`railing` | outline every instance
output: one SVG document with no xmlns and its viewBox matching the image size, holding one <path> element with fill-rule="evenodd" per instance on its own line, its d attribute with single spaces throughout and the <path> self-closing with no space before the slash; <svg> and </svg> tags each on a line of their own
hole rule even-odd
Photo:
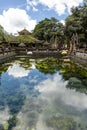
<svg viewBox="0 0 87 130">
<path fill-rule="evenodd" d="M 0 63 L 3 63 L 9 60 L 14 58 L 16 55 L 17 54 L 13 51 L 7 51 L 1 52 L 0 50 Z"/>
</svg>

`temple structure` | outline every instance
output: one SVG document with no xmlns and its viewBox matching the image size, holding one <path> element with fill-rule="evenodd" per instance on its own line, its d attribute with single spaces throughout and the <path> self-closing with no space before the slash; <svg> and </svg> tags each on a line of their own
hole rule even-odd
<svg viewBox="0 0 87 130">
<path fill-rule="evenodd" d="M 28 30 L 24 28 L 24 29 L 17 33 L 20 35 L 29 35 L 33 34 L 28 31 Z"/>
</svg>

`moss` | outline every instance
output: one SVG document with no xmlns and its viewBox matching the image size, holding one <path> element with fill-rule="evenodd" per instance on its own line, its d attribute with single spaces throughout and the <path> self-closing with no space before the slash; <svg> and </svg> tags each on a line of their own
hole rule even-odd
<svg viewBox="0 0 87 130">
<path fill-rule="evenodd" d="M 76 130 L 76 122 L 71 118 L 57 117 L 52 117 L 52 118 L 46 121 L 47 126 L 50 127 L 54 128 L 55 130 L 59 129 L 60 130 Z"/>
<path fill-rule="evenodd" d="M 6 123 L 4 125 L 4 130 L 8 130 L 8 125 L 10 124 Z"/>
<path fill-rule="evenodd" d="M 51 74 L 55 73 L 59 68 L 57 67 L 59 67 L 57 63 L 57 59 L 53 58 L 46 58 L 45 60 L 41 61 L 40 62 L 36 64 L 36 68 L 40 71 L 46 74 L 50 73 Z"/>
</svg>

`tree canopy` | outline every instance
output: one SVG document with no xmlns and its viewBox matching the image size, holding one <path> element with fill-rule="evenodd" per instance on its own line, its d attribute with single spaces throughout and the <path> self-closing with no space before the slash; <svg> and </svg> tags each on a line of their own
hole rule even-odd
<svg viewBox="0 0 87 130">
<path fill-rule="evenodd" d="M 87 39 L 86 41 L 87 37 L 86 39 L 87 35 L 87 1 L 85 0 L 84 1 L 84 5 L 82 6 L 77 7 L 73 7 L 71 10 L 72 14 L 67 17 L 66 20 L 65 26 L 66 24 L 65 29 L 65 35 L 69 38 L 74 34 L 72 33 L 77 33 L 79 38 L 79 43 L 84 42 L 86 45 L 87 43 Z"/>
<path fill-rule="evenodd" d="M 3 41 L 4 37 L 4 30 L 2 26 L 0 24 L 0 42 Z"/>
<path fill-rule="evenodd" d="M 59 37 L 63 35 L 63 24 L 59 22 L 56 18 L 52 17 L 51 19 L 46 18 L 38 23 L 35 28 L 33 32 L 33 35 L 39 39 L 41 40 L 50 41 L 50 40 L 54 35 L 54 37 L 59 36 Z"/>
</svg>

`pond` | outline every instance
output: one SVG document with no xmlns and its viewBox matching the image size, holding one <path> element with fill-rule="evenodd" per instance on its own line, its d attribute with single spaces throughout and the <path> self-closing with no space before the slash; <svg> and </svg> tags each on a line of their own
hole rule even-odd
<svg viewBox="0 0 87 130">
<path fill-rule="evenodd" d="M 87 130 L 87 70 L 84 69 L 84 67 L 80 66 L 72 61 L 68 62 L 64 62 L 63 59 L 56 58 L 52 57 L 47 57 L 45 58 L 38 58 L 34 59 L 30 58 L 17 58 L 16 60 L 0 65 L 0 130 Z"/>
</svg>

